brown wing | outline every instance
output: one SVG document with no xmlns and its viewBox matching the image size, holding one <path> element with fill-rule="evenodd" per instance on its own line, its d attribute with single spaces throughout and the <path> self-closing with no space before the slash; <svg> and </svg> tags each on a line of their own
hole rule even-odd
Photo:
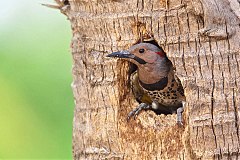
<svg viewBox="0 0 240 160">
<path fill-rule="evenodd" d="M 140 86 L 139 83 L 138 75 L 137 71 L 136 71 L 132 73 L 131 76 L 131 88 L 134 95 L 134 96 L 139 103 L 144 103 L 151 104 L 152 102 L 151 98 L 146 94 Z"/>
<path fill-rule="evenodd" d="M 177 83 L 177 90 L 179 94 L 180 94 L 179 99 L 183 101 L 186 101 L 186 97 L 185 96 L 183 87 L 179 78 L 175 75 L 174 76 L 174 77 Z"/>
</svg>

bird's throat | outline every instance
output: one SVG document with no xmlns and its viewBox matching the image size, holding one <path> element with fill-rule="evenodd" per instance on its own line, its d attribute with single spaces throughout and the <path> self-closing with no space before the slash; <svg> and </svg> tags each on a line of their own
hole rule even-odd
<svg viewBox="0 0 240 160">
<path fill-rule="evenodd" d="M 140 81 L 146 84 L 152 84 L 156 83 L 162 79 L 162 78 L 167 77 L 169 72 L 169 68 L 167 67 L 163 67 L 159 66 L 155 67 L 155 65 L 147 64 L 146 65 L 138 66 L 138 74 Z"/>
<path fill-rule="evenodd" d="M 161 79 L 157 82 L 152 84 L 146 84 L 140 80 L 139 81 L 140 85 L 145 89 L 149 91 L 160 90 L 162 90 L 167 86 L 168 82 L 168 77 L 165 77 Z"/>
</svg>

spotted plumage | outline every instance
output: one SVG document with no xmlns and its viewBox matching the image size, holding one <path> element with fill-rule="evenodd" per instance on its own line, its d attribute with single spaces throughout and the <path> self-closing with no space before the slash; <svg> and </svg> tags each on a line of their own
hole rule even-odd
<svg viewBox="0 0 240 160">
<path fill-rule="evenodd" d="M 159 107 L 155 109 L 153 109 L 156 113 L 161 114 L 170 114 L 176 112 L 179 107 L 182 107 L 182 102 L 186 101 L 185 100 L 184 91 L 181 82 L 177 76 L 173 74 L 171 74 L 175 72 L 170 72 L 167 77 L 168 80 L 166 85 L 163 89 L 159 90 L 148 90 L 142 86 L 140 82 L 139 84 L 139 80 L 137 71 L 131 74 L 131 84 L 134 95 L 138 102 L 142 103 L 146 103 L 150 104 L 154 101 L 159 103 Z"/>
<path fill-rule="evenodd" d="M 135 117 L 139 114 L 141 110 L 146 110 L 150 109 L 154 111 L 159 114 L 169 114 L 177 112 L 177 120 L 178 124 L 182 124 L 182 120 L 183 104 L 185 101 L 185 97 L 183 88 L 180 80 L 175 74 L 175 70 L 171 62 L 166 55 L 166 54 L 160 46 L 156 44 L 146 43 L 139 43 L 131 47 L 126 51 L 115 52 L 107 56 L 110 57 L 116 57 L 124 59 L 129 61 L 137 66 L 137 70 L 131 74 L 131 84 L 134 95 L 136 99 L 140 104 L 138 107 L 129 113 L 128 118 L 129 119 L 133 116 Z"/>
<path fill-rule="evenodd" d="M 180 81 L 178 77 L 176 75 L 170 74 L 173 72 L 170 72 L 170 73 L 167 77 L 168 80 L 166 85 L 163 89 L 159 90 L 156 90 L 158 89 L 151 91 L 152 90 L 148 90 L 142 86 L 140 82 L 140 86 L 144 93 L 148 95 L 152 100 L 158 102 L 158 103 L 163 106 L 160 106 L 166 108 L 164 114 L 170 114 L 177 111 L 176 110 L 181 106 L 182 106 L 182 102 L 185 101 L 184 91 Z"/>
</svg>

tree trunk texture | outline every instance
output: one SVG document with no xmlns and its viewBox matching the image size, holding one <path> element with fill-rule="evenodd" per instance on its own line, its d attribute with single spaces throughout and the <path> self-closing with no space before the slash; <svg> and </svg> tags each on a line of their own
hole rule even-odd
<svg viewBox="0 0 240 160">
<path fill-rule="evenodd" d="M 61 9 L 71 22 L 73 36 L 71 45 L 73 60 L 73 81 L 72 86 L 76 105 L 73 124 L 73 159 L 133 159 L 137 160 L 144 159 L 240 159 L 240 135 L 239 131 L 240 101 L 239 87 L 240 83 L 240 8 L 239 0 L 106 0 L 69 0 L 69 4 Z M 179 128 L 176 124 L 176 114 L 170 115 L 157 115 L 151 111 L 141 112 L 136 120 L 126 121 L 127 114 L 138 105 L 134 98 L 129 85 L 129 63 L 121 60 L 106 58 L 107 54 L 114 51 L 126 49 L 140 39 L 143 32 L 151 33 L 158 42 L 164 49 L 176 68 L 176 72 L 184 87 L 187 100 L 184 115 L 184 126 Z"/>
</svg>

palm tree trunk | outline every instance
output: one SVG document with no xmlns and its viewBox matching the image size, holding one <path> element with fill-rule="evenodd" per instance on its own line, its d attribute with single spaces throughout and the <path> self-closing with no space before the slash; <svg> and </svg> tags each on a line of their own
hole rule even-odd
<svg viewBox="0 0 240 160">
<path fill-rule="evenodd" d="M 63 13 L 67 15 L 71 23 L 73 36 L 71 45 L 73 60 L 73 76 L 74 80 L 72 86 L 76 103 L 73 125 L 73 153 L 74 159 L 193 159 L 239 159 L 240 150 L 239 134 L 240 96 L 239 92 L 240 78 L 239 64 L 240 60 L 240 51 L 239 2 L 235 0 L 144 0 L 69 0 L 69 4 L 61 9 Z M 128 77 L 129 63 L 106 58 L 106 54 L 119 50 L 126 49 L 137 41 L 141 33 L 146 31 L 153 34 L 155 38 L 164 49 L 176 67 L 176 71 L 184 86 L 187 100 L 184 116 L 184 127 L 176 127 L 176 115 L 156 115 L 153 111 L 142 112 L 136 120 L 126 121 L 127 113 L 137 106 L 128 83 Z"/>
</svg>

